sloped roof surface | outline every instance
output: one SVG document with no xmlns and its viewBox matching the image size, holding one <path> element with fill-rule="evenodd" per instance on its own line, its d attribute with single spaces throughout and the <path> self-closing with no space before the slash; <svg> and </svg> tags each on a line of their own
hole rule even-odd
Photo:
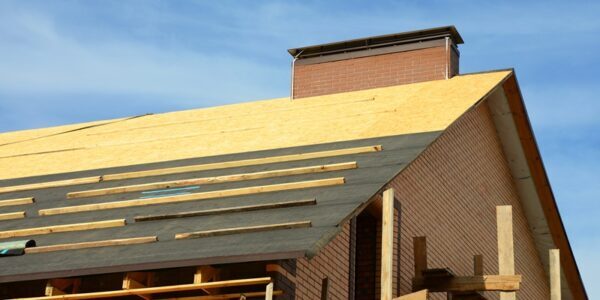
<svg viewBox="0 0 600 300">
<path fill-rule="evenodd" d="M 426 148 L 445 128 L 486 95 L 510 73 L 495 72 L 454 77 L 452 79 L 295 100 L 279 99 L 204 109 L 4 134 L 0 136 L 0 181 L 0 215 L 25 211 L 25 218 L 0 220 L 0 241 L 34 239 L 41 246 L 157 235 L 158 242 L 144 244 L 32 253 L 14 257 L 1 257 L 0 282 L 189 265 L 290 257 L 314 254 L 338 232 L 340 224 L 345 221 Z M 67 192 L 185 179 L 324 166 L 340 163 L 356 163 L 357 167 L 292 175 L 286 174 L 256 179 L 243 175 L 240 180 L 189 185 L 180 190 L 172 189 L 165 191 L 157 188 L 141 191 L 68 199 Z M 135 217 L 302 200 L 315 199 L 317 204 L 139 222 Z M 175 240 L 176 234 L 303 221 L 310 221 L 310 226 L 296 228 Z M 107 228 L 48 233 L 23 233 L 23 229 L 94 222 L 108 220 L 126 220 L 122 224 Z M 109 180 L 110 174 L 175 167 L 214 164 L 228 166 L 203 168 L 168 174 Z M 32 189 L 2 193 L 2 187 L 77 178 L 102 178 L 92 183 Z M 273 185 L 328 181 L 336 182 L 320 186 L 312 184 L 272 190 Z M 3 206 L 1 200 L 34 197 L 35 203 Z M 342 150 L 338 154 L 314 155 L 329 150 Z M 211 197 L 194 199 L 195 195 L 212 192 Z M 180 197 L 187 197 L 185 201 L 159 202 Z M 245 189 L 245 194 L 230 194 L 236 189 Z M 258 159 L 259 163 L 230 163 Z M 5 233 L 20 229 L 18 237 Z M 106 203 L 117 204 L 120 208 L 106 208 Z M 345 151 L 362 147 L 371 151 Z M 81 207 L 88 204 L 99 204 L 94 207 Z"/>
<path fill-rule="evenodd" d="M 165 161 L 299 146 L 403 134 L 443 130 L 508 75 L 508 71 L 458 76 L 450 79 L 307 98 L 291 101 L 286 98 L 130 118 L 0 134 L 0 179 L 34 176 Z"/>
</svg>

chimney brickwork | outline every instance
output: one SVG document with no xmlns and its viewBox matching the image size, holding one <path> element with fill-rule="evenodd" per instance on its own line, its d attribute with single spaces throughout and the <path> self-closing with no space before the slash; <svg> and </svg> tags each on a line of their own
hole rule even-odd
<svg viewBox="0 0 600 300">
<path fill-rule="evenodd" d="M 293 64 L 292 95 L 294 99 L 345 92 L 449 78 L 459 73 L 459 53 L 456 45 L 463 41 L 453 27 L 446 27 L 416 32 L 403 33 L 390 36 L 385 36 L 289 50 L 291 54 L 297 58 Z"/>
</svg>

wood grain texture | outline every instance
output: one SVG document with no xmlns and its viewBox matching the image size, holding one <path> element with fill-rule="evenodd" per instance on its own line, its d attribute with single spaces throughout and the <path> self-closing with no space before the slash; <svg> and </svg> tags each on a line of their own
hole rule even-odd
<svg viewBox="0 0 600 300">
<path fill-rule="evenodd" d="M 24 198 L 18 198 L 12 199 L 0 200 L 0 207 L 11 206 L 23 205 L 35 203 L 33 202 L 35 201 L 33 197 L 26 197 Z"/>
<path fill-rule="evenodd" d="M 381 230 L 382 234 L 381 243 L 381 259 L 380 290 L 381 300 L 392 300 L 393 294 L 393 277 L 394 239 L 394 189 L 388 189 L 383 192 L 382 203 L 382 209 Z"/>
<path fill-rule="evenodd" d="M 497 214 L 498 249 L 498 267 L 500 275 L 515 275 L 514 258 L 513 227 L 512 206 L 508 205 L 503 206 L 497 206 L 496 210 Z M 500 292 L 500 300 L 516 300 L 516 293 L 512 292 Z"/>
<path fill-rule="evenodd" d="M 92 222 L 58 225 L 20 229 L 10 230 L 4 231 L 0 231 L 0 239 L 7 238 L 26 236 L 48 234 L 60 232 L 76 231 L 97 229 L 113 227 L 123 226 L 127 225 L 125 219 L 117 219 L 115 220 L 111 220 Z"/>
<path fill-rule="evenodd" d="M 561 300 L 561 279 L 560 256 L 560 249 L 549 249 L 549 274 L 550 290 L 551 300 Z"/>
<path fill-rule="evenodd" d="M 78 178 L 63 180 L 43 182 L 37 183 L 18 185 L 12 186 L 0 187 L 0 193 L 17 192 L 31 190 L 59 187 L 84 184 L 95 183 L 100 182 L 100 176 L 93 176 L 91 177 L 86 177 Z"/>
<path fill-rule="evenodd" d="M 6 213 L 0 214 L 0 220 L 9 220 L 16 219 L 25 218 L 26 214 L 26 212 L 22 211 L 18 212 Z"/>
<path fill-rule="evenodd" d="M 219 229 L 193 232 L 176 234 L 174 239 L 182 239 L 201 238 L 234 234 L 268 231 L 285 229 L 304 228 L 311 227 L 311 221 L 301 221 L 297 222 L 293 222 L 263 225 L 240 227 Z"/>
<path fill-rule="evenodd" d="M 157 242 L 157 236 L 149 236 L 147 237 L 143 237 L 129 238 L 94 241 L 62 244 L 43 246 L 39 246 L 25 249 L 25 253 L 29 254 L 50 252 L 80 249 L 112 246 L 129 245 L 148 243 Z"/>
</svg>

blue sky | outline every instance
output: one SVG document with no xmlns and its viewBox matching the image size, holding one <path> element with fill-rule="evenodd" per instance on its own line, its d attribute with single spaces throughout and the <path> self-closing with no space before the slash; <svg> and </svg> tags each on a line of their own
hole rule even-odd
<svg viewBox="0 0 600 300">
<path fill-rule="evenodd" d="M 0 0 L 0 132 L 49 126 L 101 119 L 202 107 L 259 99 L 286 96 L 289 90 L 290 57 L 285 50 L 289 48 L 338 40 L 452 24 L 456 25 L 466 42 L 461 48 L 461 72 L 470 72 L 515 67 L 533 125 L 565 224 L 591 299 L 600 298 L 600 286 L 591 284 L 598 280 L 600 237 L 600 202 L 596 200 L 600 194 L 600 98 L 600 2 L 584 1 L 540 2 L 513 1 L 320 1 L 16 1 Z"/>
</svg>

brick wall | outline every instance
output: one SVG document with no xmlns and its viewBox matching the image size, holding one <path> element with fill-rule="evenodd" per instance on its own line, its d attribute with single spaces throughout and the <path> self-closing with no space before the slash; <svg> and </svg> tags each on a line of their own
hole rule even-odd
<svg viewBox="0 0 600 300">
<path fill-rule="evenodd" d="M 396 191 L 396 197 L 402 202 L 401 225 L 401 295 L 410 292 L 413 272 L 412 236 L 427 236 L 429 263 L 429 267 L 449 267 L 457 274 L 468 275 L 473 273 L 472 257 L 476 254 L 484 254 L 484 274 L 497 274 L 497 247 L 495 213 L 495 205 L 509 204 L 513 206 L 515 259 L 516 272 L 523 275 L 521 290 L 517 293 L 519 299 L 549 299 L 549 290 L 547 280 L 513 182 L 487 106 L 484 104 L 469 112 L 450 128 L 417 159 L 390 184 Z M 498 299 L 497 293 L 487 293 L 488 299 Z M 436 295 L 431 299 L 445 299 L 445 295 Z"/>
<path fill-rule="evenodd" d="M 364 57 L 306 65 L 296 64 L 294 74 L 294 98 L 299 98 L 389 86 L 419 82 L 424 81 L 445 79 L 447 57 L 445 47 L 433 47 L 423 49 Z M 458 53 L 451 50 L 450 65 L 451 76 L 458 73 Z"/>
<path fill-rule="evenodd" d="M 296 266 L 296 299 L 301 300 L 313 300 L 321 298 L 321 289 L 322 279 L 328 277 L 328 287 L 329 295 L 328 299 L 332 300 L 336 299 L 343 300 L 348 300 L 350 297 L 349 289 L 350 251 L 350 224 L 346 224 L 338 235 L 324 248 L 319 253 L 319 254 L 311 259 L 301 258 L 297 259 Z"/>
</svg>

